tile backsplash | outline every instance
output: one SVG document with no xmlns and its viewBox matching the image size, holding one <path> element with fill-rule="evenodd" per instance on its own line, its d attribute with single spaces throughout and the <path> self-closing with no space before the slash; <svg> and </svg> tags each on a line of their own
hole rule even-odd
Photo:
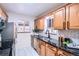
<svg viewBox="0 0 79 59">
<path fill-rule="evenodd" d="M 79 39 L 79 30 L 58 30 L 59 35 L 63 35 L 65 37 L 70 38 Z"/>
<path fill-rule="evenodd" d="M 73 42 L 73 44 L 79 45 L 79 30 L 58 30 L 58 34 L 61 35 L 62 35 L 67 38 L 70 38 Z"/>
<path fill-rule="evenodd" d="M 65 37 L 63 38 L 70 38 L 73 42 L 74 43 L 75 43 L 79 45 L 79 30 L 53 30 L 52 28 L 50 37 L 55 39 L 58 40 L 58 37 L 61 35 Z M 44 33 L 46 32 L 40 32 L 39 34 L 43 36 L 48 36 Z"/>
</svg>

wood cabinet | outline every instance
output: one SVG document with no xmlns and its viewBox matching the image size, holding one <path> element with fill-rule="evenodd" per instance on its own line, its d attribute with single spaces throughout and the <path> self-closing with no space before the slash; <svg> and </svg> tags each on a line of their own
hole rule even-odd
<svg viewBox="0 0 79 59">
<path fill-rule="evenodd" d="M 55 56 L 57 52 L 57 49 L 54 47 L 48 44 L 46 44 L 46 56 Z"/>
<path fill-rule="evenodd" d="M 36 20 L 35 21 L 35 25 L 34 23 L 35 28 L 39 29 L 40 30 L 44 30 L 44 18 L 40 18 Z"/>
<path fill-rule="evenodd" d="M 58 50 L 58 56 L 65 56 L 64 52 L 62 50 Z"/>
<path fill-rule="evenodd" d="M 70 53 L 63 50 L 59 48 L 49 44 L 43 41 L 36 38 L 32 39 L 35 41 L 31 41 L 35 43 L 31 43 L 34 45 L 32 45 L 33 47 L 37 52 L 40 56 L 72 56 L 74 55 Z"/>
<path fill-rule="evenodd" d="M 41 40 L 37 39 L 37 52 L 40 56 L 41 50 L 40 52 L 41 49 L 40 45 L 40 41 Z"/>
<path fill-rule="evenodd" d="M 79 29 L 79 3 L 77 4 L 71 4 L 67 6 L 66 7 L 68 11 L 67 12 L 67 18 L 68 16 L 67 21 L 67 25 L 68 29 Z"/>
<path fill-rule="evenodd" d="M 35 48 L 34 47 L 34 37 L 35 36 L 31 35 L 31 47 Z"/>
<path fill-rule="evenodd" d="M 31 37 L 34 39 L 31 39 L 31 46 L 36 50 L 39 55 L 40 55 L 40 40 L 36 38 Z"/>
<path fill-rule="evenodd" d="M 0 7 L 0 18 L 1 18 L 6 21 L 8 20 L 8 16 Z"/>
<path fill-rule="evenodd" d="M 3 12 L 1 8 L 0 9 L 0 17 L 2 17 Z"/>
<path fill-rule="evenodd" d="M 34 22 L 34 27 L 35 29 L 39 29 L 39 20 L 36 19 Z"/>
<path fill-rule="evenodd" d="M 71 3 L 73 4 L 69 3 L 71 4 L 66 4 L 62 7 L 50 13 L 45 16 L 38 19 L 38 27 L 37 25 L 38 29 L 43 30 L 44 28 L 44 21 L 45 17 L 49 17 L 48 16 L 53 17 L 53 22 L 51 23 L 53 23 L 52 27 L 55 29 L 59 30 L 72 29 L 79 29 L 79 3 Z M 52 16 L 52 15 L 53 15 L 54 16 Z"/>
<path fill-rule="evenodd" d="M 45 56 L 46 52 L 45 54 L 46 50 L 46 48 L 45 44 L 46 46 L 45 42 L 41 41 L 40 42 L 40 46 L 41 50 L 40 48 L 41 55 L 40 53 L 41 56 Z"/>
<path fill-rule="evenodd" d="M 34 48 L 37 52 L 37 44 L 38 46 L 37 38 L 34 38 Z"/>
<path fill-rule="evenodd" d="M 65 18 L 66 20 L 65 15 L 65 7 L 64 7 L 60 9 L 59 9 L 56 11 L 54 13 L 53 25 L 54 29 L 65 29 Z"/>
<path fill-rule="evenodd" d="M 39 20 L 38 18 L 38 25 L 37 26 L 39 30 L 44 30 L 44 18 L 40 18 Z"/>
<path fill-rule="evenodd" d="M 73 3 L 75 4 L 71 3 L 73 4 L 69 4 L 61 8 L 56 11 L 54 11 L 54 18 L 53 25 L 54 29 L 79 29 L 79 3 Z"/>
<path fill-rule="evenodd" d="M 44 18 L 43 18 L 39 20 L 40 24 L 39 23 L 40 27 L 39 25 L 40 28 L 38 29 L 43 30 L 44 30 Z"/>
<path fill-rule="evenodd" d="M 37 29 L 37 22 L 35 18 L 34 23 L 34 29 Z"/>
<path fill-rule="evenodd" d="M 57 56 L 74 56 L 72 54 L 64 51 L 60 49 L 59 49 L 57 54 L 59 55 Z"/>
</svg>

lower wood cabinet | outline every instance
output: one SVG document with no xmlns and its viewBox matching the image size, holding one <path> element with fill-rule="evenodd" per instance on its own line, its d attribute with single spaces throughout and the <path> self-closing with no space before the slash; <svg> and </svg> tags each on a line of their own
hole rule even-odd
<svg viewBox="0 0 79 59">
<path fill-rule="evenodd" d="M 33 47 L 37 52 L 40 56 L 72 56 L 74 55 L 61 49 L 47 43 L 43 41 L 36 38 L 31 39 L 34 40 L 32 42 L 33 46 L 32 44 Z"/>
<path fill-rule="evenodd" d="M 41 50 L 40 45 L 40 40 L 36 38 L 34 38 L 34 48 L 40 56 L 40 48 Z"/>
<path fill-rule="evenodd" d="M 64 52 L 61 50 L 58 51 L 58 56 L 65 56 Z"/>
<path fill-rule="evenodd" d="M 58 51 L 58 56 L 74 56 L 72 54 L 64 51 L 60 49 Z"/>
<path fill-rule="evenodd" d="M 46 44 L 46 56 L 55 56 L 57 52 L 57 49 L 54 47 L 48 44 Z"/>
<path fill-rule="evenodd" d="M 40 56 L 41 51 L 40 53 L 41 46 L 40 48 L 40 41 L 41 40 L 37 39 L 37 43 L 38 41 L 37 46 L 37 52 Z"/>
<path fill-rule="evenodd" d="M 46 52 L 46 48 L 45 43 L 46 42 L 40 41 L 40 49 L 41 47 L 40 51 L 41 53 L 40 54 L 41 56 L 45 56 Z"/>
<path fill-rule="evenodd" d="M 37 39 L 36 38 L 32 39 L 35 41 L 33 41 L 34 45 L 33 44 L 35 50 L 36 48 L 37 50 Z"/>
</svg>

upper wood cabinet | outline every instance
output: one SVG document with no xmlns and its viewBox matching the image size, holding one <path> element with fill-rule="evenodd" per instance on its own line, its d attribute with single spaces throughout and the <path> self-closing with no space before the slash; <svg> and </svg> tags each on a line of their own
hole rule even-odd
<svg viewBox="0 0 79 59">
<path fill-rule="evenodd" d="M 8 16 L 0 7 L 0 18 L 6 21 L 8 20 Z"/>
<path fill-rule="evenodd" d="M 79 4 L 75 4 L 71 3 L 73 4 L 69 4 L 61 8 L 56 11 L 54 11 L 54 16 L 53 25 L 54 29 L 79 29 Z"/>
<path fill-rule="evenodd" d="M 65 29 L 65 19 L 66 21 L 65 14 L 65 7 L 64 7 L 60 9 L 59 9 L 52 14 L 54 14 L 53 25 L 54 29 Z"/>
<path fill-rule="evenodd" d="M 38 25 L 38 20 L 34 20 L 34 28 L 37 29 Z"/>
<path fill-rule="evenodd" d="M 79 4 L 71 4 L 67 6 L 66 7 L 67 13 L 66 11 L 67 14 L 67 18 L 68 16 L 67 21 L 67 25 L 68 29 L 79 29 Z"/>
<path fill-rule="evenodd" d="M 34 24 L 35 28 L 36 28 L 40 30 L 44 30 L 44 18 L 40 18 L 36 20 L 35 21 L 35 26 Z"/>
<path fill-rule="evenodd" d="M 42 30 L 44 29 L 44 18 L 41 18 L 39 21 L 39 29 Z"/>
<path fill-rule="evenodd" d="M 0 17 L 2 17 L 3 13 L 2 9 L 0 7 Z"/>
<path fill-rule="evenodd" d="M 71 3 L 73 4 L 68 4 L 59 9 L 55 10 L 55 11 L 50 13 L 46 16 L 44 17 L 48 17 L 49 16 L 53 17 L 52 23 L 53 23 L 52 27 L 55 29 L 59 30 L 64 29 L 62 30 L 67 29 L 79 29 L 79 3 Z M 39 19 L 38 20 L 38 27 L 37 25 L 38 29 L 43 30 L 44 28 L 44 19 L 46 18 L 42 17 Z M 51 15 L 52 15 L 54 16 L 52 16 Z"/>
</svg>

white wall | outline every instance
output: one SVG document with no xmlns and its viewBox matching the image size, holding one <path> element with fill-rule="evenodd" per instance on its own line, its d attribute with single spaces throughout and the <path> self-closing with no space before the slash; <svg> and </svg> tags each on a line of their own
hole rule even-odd
<svg viewBox="0 0 79 59">
<path fill-rule="evenodd" d="M 36 18 L 27 16 L 14 13 L 10 12 L 7 13 L 9 17 L 8 20 L 8 22 L 15 22 L 26 21 L 24 22 L 29 21 L 31 29 L 35 26 L 34 25 L 33 22 L 34 24 L 34 19 Z"/>
</svg>

